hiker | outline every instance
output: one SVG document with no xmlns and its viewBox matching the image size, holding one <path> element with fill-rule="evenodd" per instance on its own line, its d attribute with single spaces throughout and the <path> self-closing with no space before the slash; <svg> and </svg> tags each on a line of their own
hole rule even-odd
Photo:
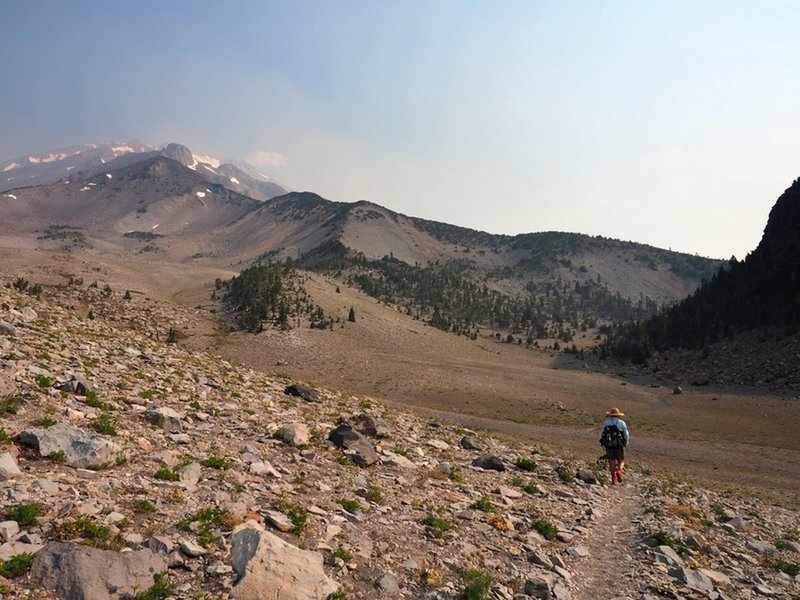
<svg viewBox="0 0 800 600">
<path fill-rule="evenodd" d="M 625 415 L 616 407 L 614 407 L 606 413 L 606 418 L 604 422 L 600 442 L 602 446 L 606 449 L 606 457 L 611 475 L 611 483 L 622 483 L 622 477 L 624 473 L 625 455 L 625 448 L 629 441 L 629 432 L 626 424 L 620 417 Z"/>
</svg>

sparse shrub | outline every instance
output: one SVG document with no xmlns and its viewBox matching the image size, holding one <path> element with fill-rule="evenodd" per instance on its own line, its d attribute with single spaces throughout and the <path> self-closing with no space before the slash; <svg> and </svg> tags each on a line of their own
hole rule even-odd
<svg viewBox="0 0 800 600">
<path fill-rule="evenodd" d="M 547 540 L 551 541 L 555 539 L 557 535 L 557 527 L 550 521 L 544 518 L 538 518 L 533 523 L 533 528 Z"/>
<path fill-rule="evenodd" d="M 52 381 L 49 376 L 41 375 L 36 375 L 35 381 L 38 387 L 43 388 L 47 388 L 52 387 Z"/>
<path fill-rule="evenodd" d="M 302 507 L 287 501 L 283 501 L 278 504 L 278 508 L 287 515 L 293 524 L 292 532 L 296 534 L 300 534 L 306 525 L 308 517 L 307 511 Z"/>
<path fill-rule="evenodd" d="M 341 498 L 336 501 L 347 511 L 351 513 L 355 513 L 357 511 L 361 509 L 361 505 L 357 500 L 353 500 Z"/>
<path fill-rule="evenodd" d="M 493 505 L 489 497 L 484 495 L 479 499 L 471 504 L 470 507 L 471 508 L 485 512 L 489 512 L 493 509 Z"/>
<path fill-rule="evenodd" d="M 383 498 L 382 494 L 379 488 L 373 484 L 369 484 L 366 489 L 362 492 L 362 496 L 368 501 L 378 504 L 382 502 Z"/>
<path fill-rule="evenodd" d="M 62 463 L 66 461 L 66 456 L 63 451 L 59 450 L 60 451 L 55 451 L 45 456 L 46 459 L 56 463 Z"/>
<path fill-rule="evenodd" d="M 30 553 L 22 553 L 13 556 L 7 560 L 0 560 L 0 576 L 10 579 L 13 579 L 22 575 L 28 572 L 33 564 L 34 554 Z"/>
<path fill-rule="evenodd" d="M 532 495 L 541 494 L 541 490 L 536 483 L 528 483 L 524 485 L 523 484 L 522 488 L 525 492 Z"/>
<path fill-rule="evenodd" d="M 84 403 L 88 406 L 99 409 L 103 411 L 111 411 L 115 408 L 112 404 L 101 401 L 98 399 L 96 391 L 92 390 L 88 390 L 84 399 Z"/>
<path fill-rule="evenodd" d="M 800 564 L 788 561 L 781 559 L 779 559 L 774 562 L 773 566 L 777 570 L 793 577 L 797 577 L 800 573 Z"/>
<path fill-rule="evenodd" d="M 108 419 L 107 415 L 103 415 L 96 419 L 95 419 L 90 422 L 90 427 L 98 433 L 115 436 L 117 432 L 114 426 Z"/>
<path fill-rule="evenodd" d="M 20 526 L 25 527 L 30 526 L 35 524 L 40 511 L 39 505 L 35 503 L 28 504 L 23 504 L 19 505 L 15 508 L 8 510 L 5 514 L 5 518 L 12 521 L 16 521 Z"/>
<path fill-rule="evenodd" d="M 463 593 L 466 600 L 485 600 L 489 598 L 489 592 L 493 578 L 487 573 L 479 569 L 467 569 L 462 576 L 464 586 Z"/>
<path fill-rule="evenodd" d="M 568 467 L 562 466 L 557 469 L 557 474 L 560 480 L 564 483 L 571 484 L 575 482 L 575 477 L 571 470 Z"/>
<path fill-rule="evenodd" d="M 11 445 L 13 442 L 11 438 L 4 428 L 0 428 L 0 445 Z"/>
<path fill-rule="evenodd" d="M 448 473 L 448 477 L 451 481 L 456 482 L 462 482 L 463 478 L 458 471 L 457 467 L 451 463 Z"/>
<path fill-rule="evenodd" d="M 173 344 L 177 343 L 178 339 L 177 331 L 173 328 L 171 326 L 167 333 L 166 342 L 168 344 Z"/>
<path fill-rule="evenodd" d="M 440 516 L 439 511 L 432 512 L 422 520 L 422 524 L 427 526 L 431 536 L 437 539 L 443 539 L 446 532 L 452 528 L 452 524 L 446 519 Z"/>
<path fill-rule="evenodd" d="M 227 460 L 222 457 L 216 455 L 212 455 L 202 461 L 201 460 L 201 465 L 211 468 L 223 470 L 226 470 L 230 468 L 230 465 Z"/>
<path fill-rule="evenodd" d="M 10 395 L 1 397 L 0 398 L 0 414 L 16 414 L 22 404 L 22 398 L 16 396 Z"/>
<path fill-rule="evenodd" d="M 342 560 L 346 563 L 352 560 L 353 556 L 354 555 L 341 546 L 339 546 L 335 552 L 334 550 L 333 556 Z"/>
<path fill-rule="evenodd" d="M 176 586 L 167 582 L 166 580 L 167 572 L 165 571 L 154 575 L 154 584 L 145 591 L 134 595 L 132 600 L 159 600 L 168 598 L 174 596 Z"/>
<path fill-rule="evenodd" d="M 154 476 L 157 479 L 164 481 L 177 481 L 179 478 L 177 474 L 171 469 L 167 467 L 163 467 L 156 472 Z"/>
<path fill-rule="evenodd" d="M 55 419 L 48 417 L 43 417 L 32 422 L 35 427 L 48 428 L 53 426 L 57 424 L 57 422 Z"/>
<path fill-rule="evenodd" d="M 646 508 L 644 511 L 645 514 L 653 514 L 659 516 L 663 515 L 664 513 L 663 509 L 660 506 L 654 505 Z"/>
<path fill-rule="evenodd" d="M 155 513 L 157 510 L 156 506 L 150 500 L 146 499 L 138 499 L 133 502 L 133 507 L 136 512 L 147 513 Z"/>
<path fill-rule="evenodd" d="M 240 522 L 227 509 L 209 508 L 200 511 L 191 516 L 182 519 L 175 525 L 179 528 L 189 530 L 192 523 L 197 523 L 196 532 L 197 540 L 201 545 L 206 546 L 219 543 L 219 539 L 214 533 L 213 529 L 230 530 Z"/>
<path fill-rule="evenodd" d="M 534 460 L 522 457 L 521 457 L 516 460 L 515 465 L 520 469 L 527 472 L 532 472 L 536 470 L 537 466 L 536 462 Z"/>
<path fill-rule="evenodd" d="M 87 517 L 78 517 L 77 519 L 64 521 L 56 526 L 56 528 L 59 539 L 66 540 L 76 538 L 83 538 L 87 545 L 98 546 L 106 546 L 111 539 L 110 529 L 93 521 Z"/>
</svg>

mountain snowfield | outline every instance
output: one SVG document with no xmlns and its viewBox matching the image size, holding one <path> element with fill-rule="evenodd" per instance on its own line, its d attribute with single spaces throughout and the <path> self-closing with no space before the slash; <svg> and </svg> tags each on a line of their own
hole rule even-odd
<svg viewBox="0 0 800 600">
<path fill-rule="evenodd" d="M 142 159 L 158 154 L 165 155 L 180 161 L 191 170 L 206 170 L 228 186 L 262 200 L 286 191 L 283 187 L 251 165 L 235 161 L 224 161 L 203 152 L 194 152 L 179 144 L 170 143 L 159 147 L 135 142 L 99 142 L 50 151 L 37 155 L 31 154 L 0 162 L 0 192 L 23 186 L 51 184 L 61 180 L 68 181 L 70 175 L 77 174 L 102 173 L 103 169 L 113 169 L 130 162 L 132 158 Z M 253 185 L 252 179 L 262 185 Z"/>
</svg>

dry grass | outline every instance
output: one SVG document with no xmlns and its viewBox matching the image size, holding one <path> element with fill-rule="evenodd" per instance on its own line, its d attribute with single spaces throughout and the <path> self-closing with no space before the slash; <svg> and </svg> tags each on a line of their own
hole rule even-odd
<svg viewBox="0 0 800 600">
<path fill-rule="evenodd" d="M 517 436 L 591 460 L 601 453 L 598 427 L 607 408 L 621 406 L 633 433 L 628 466 L 656 468 L 732 489 L 791 500 L 791 491 L 800 488 L 800 416 L 795 401 L 758 390 L 689 388 L 683 395 L 672 395 L 673 382 L 657 382 L 562 355 L 499 343 L 485 337 L 471 341 L 440 332 L 337 282 L 313 274 L 305 285 L 316 303 L 345 323 L 328 332 L 299 327 L 285 334 L 270 332 L 259 335 L 219 334 L 213 314 L 195 331 L 189 331 L 180 344 L 210 352 L 264 371 L 360 395 L 371 396 L 469 426 Z M 233 274 L 220 269 L 174 264 L 151 264 L 126 257 L 64 255 L 0 248 L 2 273 L 44 283 L 63 283 L 65 273 L 110 284 L 113 289 L 131 289 L 158 299 L 211 308 L 210 295 L 214 279 Z M 346 322 L 350 306 L 355 308 L 356 323 Z"/>
</svg>

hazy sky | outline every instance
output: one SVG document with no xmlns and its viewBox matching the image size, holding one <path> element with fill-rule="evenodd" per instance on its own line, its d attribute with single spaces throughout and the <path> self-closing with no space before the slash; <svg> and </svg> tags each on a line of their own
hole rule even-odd
<svg viewBox="0 0 800 600">
<path fill-rule="evenodd" d="M 800 6 L 796 1 L 578 2 L 432 0 L 243 2 L 2 0 L 0 16 L 0 160 L 97 140 L 140 140 L 154 145 L 174 141 L 221 158 L 245 159 L 292 189 L 314 191 L 334 201 L 366 199 L 403 213 L 501 234 L 555 230 L 606 236 L 719 258 L 744 257 L 759 241 L 772 204 L 800 173 Z"/>
</svg>

